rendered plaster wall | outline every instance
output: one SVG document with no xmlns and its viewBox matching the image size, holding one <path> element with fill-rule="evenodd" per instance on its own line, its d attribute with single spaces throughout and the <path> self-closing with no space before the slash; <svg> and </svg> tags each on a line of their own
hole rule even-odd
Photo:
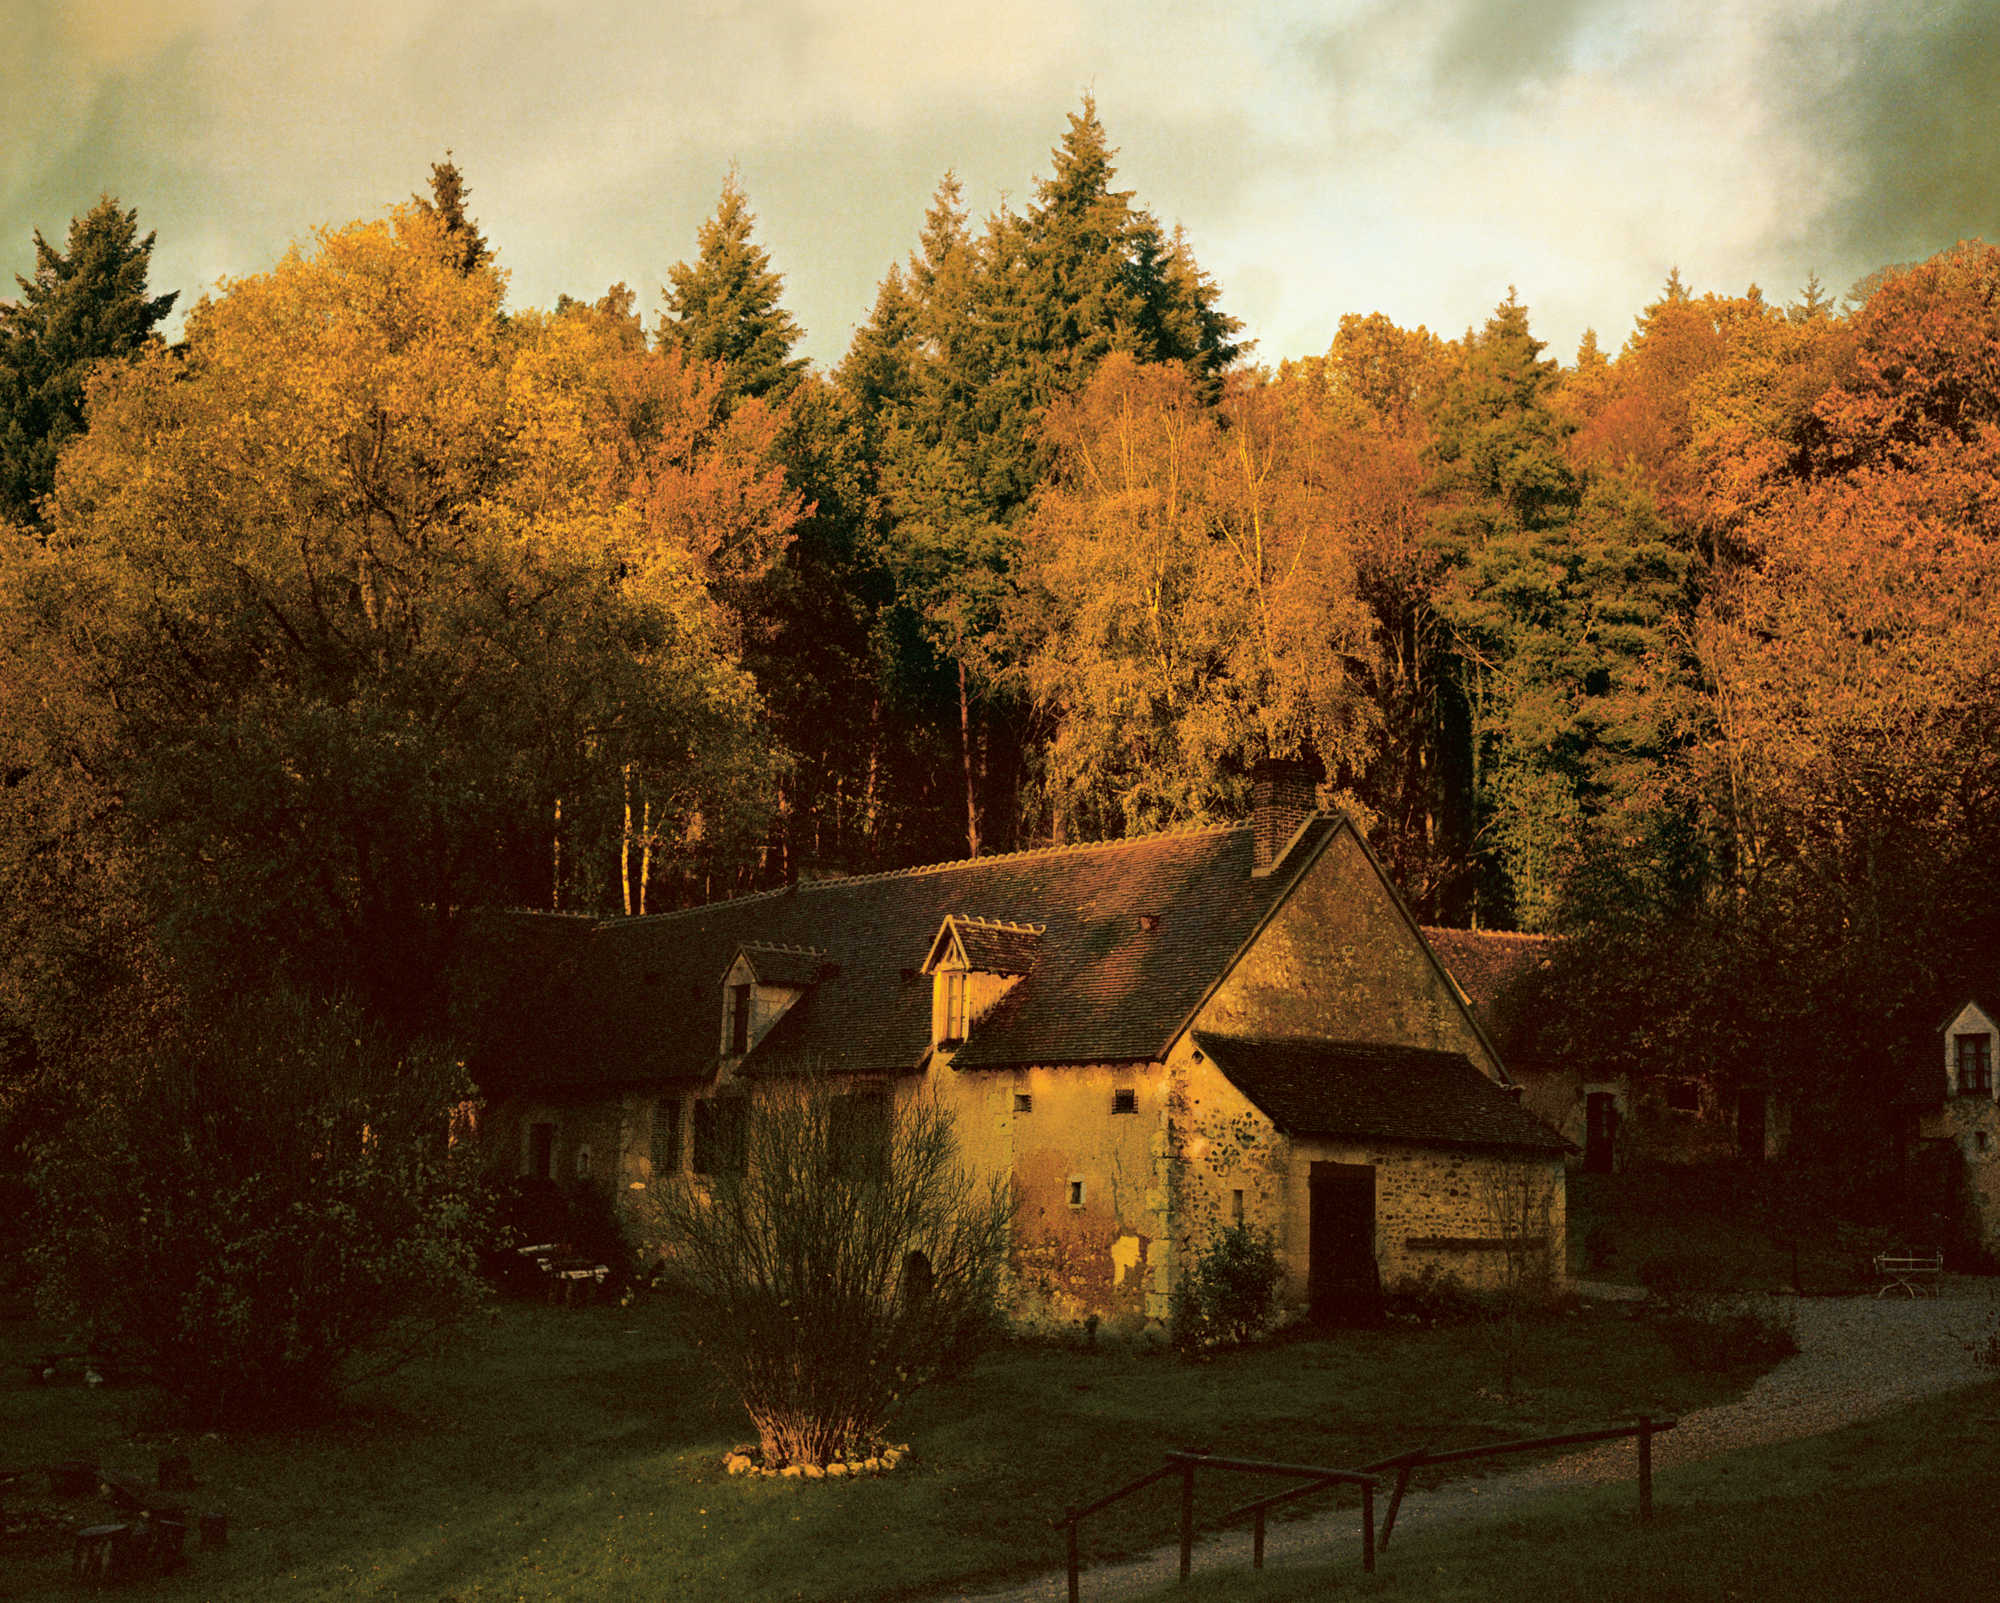
<svg viewBox="0 0 2000 1603">
<path fill-rule="evenodd" d="M 2000 1108 L 1990 1096 L 1949 1096 L 1941 1107 L 1923 1117 L 1922 1134 L 1952 1139 L 1960 1155 L 1963 1190 L 1961 1194 L 1969 1225 L 1980 1247 L 1990 1253 L 2000 1253 Z"/>
<path fill-rule="evenodd" d="M 978 1175 L 1008 1177 L 1015 1192 L 1014 1318 L 1027 1327 L 1067 1327 L 1094 1314 L 1112 1329 L 1134 1331 L 1165 1322 L 1169 1305 L 1167 1120 L 1169 1116 L 1168 1076 L 1160 1064 L 1041 1066 L 1013 1071 L 932 1071 L 930 1078 L 955 1112 L 962 1155 Z M 1114 1113 L 1114 1096 L 1120 1089 L 1134 1092 L 1134 1112 Z"/>
<path fill-rule="evenodd" d="M 1501 1078 L 1500 1067 L 1479 1036 L 1462 1002 L 1350 831 L 1339 830 L 1288 899 L 1201 1010 L 1195 1027 L 1221 1033 L 1370 1041 L 1462 1052 L 1492 1078 Z"/>
<path fill-rule="evenodd" d="M 1521 1249 L 1503 1245 L 1510 1238 L 1531 1237 L 1543 1244 L 1528 1256 L 1559 1290 L 1565 1271 L 1565 1171 L 1559 1158 L 1443 1146 L 1294 1139 L 1284 1135 L 1206 1060 L 1198 1061 L 1185 1042 L 1170 1060 L 1175 1072 L 1177 1250 L 1188 1263 L 1235 1217 L 1236 1193 L 1241 1191 L 1244 1224 L 1271 1232 L 1286 1272 L 1284 1302 L 1293 1312 L 1305 1309 L 1309 1280 L 1311 1163 L 1367 1164 L 1375 1169 L 1376 1257 L 1385 1288 L 1418 1277 L 1426 1269 L 1453 1276 L 1470 1289 L 1498 1289 L 1524 1262 Z"/>
</svg>

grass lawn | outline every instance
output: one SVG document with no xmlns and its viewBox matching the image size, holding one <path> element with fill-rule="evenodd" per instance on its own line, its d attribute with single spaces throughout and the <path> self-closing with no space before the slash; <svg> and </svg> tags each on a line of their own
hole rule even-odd
<svg viewBox="0 0 2000 1603">
<path fill-rule="evenodd" d="M 1530 1517 L 1446 1532 L 1398 1534 L 1372 1578 L 1357 1564 L 1267 1571 L 1260 1579 L 1245 1567 L 1196 1574 L 1190 1585 L 1162 1588 L 1149 1603 L 1287 1603 L 1329 1596 L 1435 1603 L 1592 1603 L 1703 1603 L 1733 1599 L 1786 1603 L 1894 1597 L 1900 1603 L 1964 1603 L 2000 1596 L 2000 1534 L 1988 1498 L 2000 1429 L 2000 1382 L 1935 1398 L 1902 1412 L 1827 1436 L 1736 1454 L 1660 1474 L 1654 1526 L 1637 1526 L 1630 1485 L 1549 1499 Z"/>
<path fill-rule="evenodd" d="M 146 1390 L 31 1385 L 18 1355 L 38 1350 L 40 1332 L 20 1319 L 0 1324 L 0 1467 L 93 1456 L 107 1472 L 149 1484 L 162 1451 L 188 1449 L 201 1482 L 190 1508 L 228 1511 L 231 1543 L 148 1590 L 148 1596 L 250 1603 L 357 1597 L 444 1599 L 868 1599 L 1054 1566 L 1062 1549 L 1047 1520 L 1154 1465 L 1167 1446 L 1351 1465 L 1424 1440 L 1444 1446 L 1672 1413 L 1737 1390 L 1749 1377 L 1719 1381 L 1678 1372 L 1651 1330 L 1613 1310 L 1586 1309 L 1530 1331 L 1515 1400 L 1497 1395 L 1498 1355 L 1487 1327 L 1362 1331 L 1288 1342 L 1194 1366 L 1165 1353 L 1009 1346 L 913 1400 L 892 1434 L 915 1448 L 904 1468 L 870 1481 L 810 1483 L 725 1478 L 719 1456 L 746 1433 L 738 1412 L 670 1333 L 664 1307 L 644 1302 L 629 1309 L 504 1305 L 454 1352 L 364 1394 L 338 1423 L 294 1435 L 191 1437 L 174 1431 Z M 16 1540 L 0 1547 L 0 1599 L 70 1598 L 65 1546 Z M 1134 1499 L 1086 1528 L 1093 1558 L 1143 1549 L 1171 1539 L 1173 1516 L 1166 1496 Z M 46 1504 L 85 1524 L 109 1517 L 106 1506 Z"/>
</svg>

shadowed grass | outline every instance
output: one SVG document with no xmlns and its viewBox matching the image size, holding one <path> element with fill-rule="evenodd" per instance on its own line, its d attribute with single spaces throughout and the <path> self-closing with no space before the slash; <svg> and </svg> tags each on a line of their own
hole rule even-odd
<svg viewBox="0 0 2000 1603">
<path fill-rule="evenodd" d="M 1051 1517 L 1153 1466 L 1170 1446 L 1345 1465 L 1425 1440 L 1441 1446 L 1675 1412 L 1742 1386 L 1679 1373 L 1650 1329 L 1609 1311 L 1585 1310 L 1531 1330 L 1517 1399 L 1501 1398 L 1493 1339 L 1484 1327 L 1346 1332 L 1188 1364 L 1167 1353 L 1012 1346 L 987 1355 L 964 1377 L 917 1395 L 892 1433 L 916 1449 L 905 1468 L 869 1481 L 813 1483 L 728 1479 L 718 1468 L 723 1451 L 749 1434 L 738 1410 L 675 1337 L 660 1304 L 624 1309 L 509 1305 L 447 1356 L 396 1376 L 335 1423 L 295 1434 L 189 1438 L 161 1425 L 157 1401 L 146 1391 L 29 1386 L 19 1355 L 37 1350 L 39 1333 L 23 1322 L 0 1323 L 0 1450 L 9 1466 L 91 1455 L 109 1472 L 149 1484 L 160 1452 L 188 1449 L 202 1483 L 189 1505 L 230 1513 L 231 1543 L 147 1590 L 150 1597 L 219 1603 L 296 1603 L 327 1598 L 868 1599 L 1051 1567 L 1061 1556 Z M 1085 1539 L 1094 1558 L 1146 1549 L 1170 1538 L 1174 1520 L 1164 1491 L 1093 1520 Z M 69 1598 L 66 1550 L 0 1550 L 0 1599 Z M 50 1505 L 85 1524 L 109 1516 L 102 1503 Z M 1238 1489 L 1216 1486 L 1210 1518 Z"/>
<path fill-rule="evenodd" d="M 1255 1574 L 1242 1565 L 1221 1566 L 1150 1594 L 1148 1603 L 1298 1603 L 1330 1596 L 1454 1603 L 1710 1603 L 1731 1598 L 1777 1603 L 1894 1597 L 1900 1603 L 1962 1603 L 2000 1595 L 2000 1546 L 1988 1496 L 2000 1431 L 2000 1383 L 1940 1396 L 1904 1411 L 1822 1437 L 1744 1452 L 1662 1473 L 1657 1482 L 1657 1517 L 1651 1528 L 1636 1525 L 1630 1485 L 1550 1496 L 1519 1517 L 1444 1531 L 1399 1533 L 1374 1576 L 1362 1574 L 1357 1561 Z"/>
</svg>

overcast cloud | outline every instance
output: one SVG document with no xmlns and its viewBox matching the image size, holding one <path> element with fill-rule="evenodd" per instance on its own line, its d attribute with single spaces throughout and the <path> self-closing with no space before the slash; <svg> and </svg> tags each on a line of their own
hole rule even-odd
<svg viewBox="0 0 2000 1603">
<path fill-rule="evenodd" d="M 102 191 L 115 194 L 158 234 L 153 283 L 192 299 L 224 276 L 258 272 L 315 226 L 373 214 L 425 184 L 430 163 L 451 146 L 521 306 L 631 283 L 648 312 L 735 162 L 816 361 L 837 361 L 887 265 L 907 253 L 939 176 L 956 168 L 975 214 L 1026 198 L 1084 92 L 1094 92 L 1128 187 L 1168 225 L 1180 222 L 1267 361 L 1325 350 L 1341 313 L 1376 311 L 1455 335 L 1517 285 L 1539 333 L 1567 358 L 1586 325 L 1614 348 L 1674 265 L 1698 288 L 1791 295 L 1811 270 L 1837 290 L 1886 262 L 1917 259 L 1966 236 L 2000 237 L 2000 9 L 1985 0 L 1914 4 L 1445 0 L 1253 5 L 845 0 L 645 5 L 629 0 L 265 0 L 0 0 L 11 51 L 0 63 L 10 133 L 0 148 L 0 272 L 27 271 L 36 227 L 55 240 Z"/>
</svg>

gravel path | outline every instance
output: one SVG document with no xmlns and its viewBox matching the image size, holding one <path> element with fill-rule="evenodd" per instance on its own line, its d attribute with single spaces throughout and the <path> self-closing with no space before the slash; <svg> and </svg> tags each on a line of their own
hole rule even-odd
<svg viewBox="0 0 2000 1603">
<path fill-rule="evenodd" d="M 1653 1444 L 1656 1471 L 1738 1450 L 1820 1434 L 1888 1412 L 1932 1393 L 1975 1384 L 1995 1375 L 1972 1354 L 2000 1321 L 2000 1297 L 1991 1281 L 1947 1283 L 1939 1299 L 1778 1299 L 1795 1310 L 1799 1354 L 1776 1365 L 1735 1402 L 1692 1411 Z M 1553 1491 L 1636 1479 L 1636 1445 L 1622 1441 L 1593 1446 L 1551 1461 L 1411 1494 L 1398 1516 L 1396 1535 L 1516 1514 Z M 1266 1565 L 1333 1561 L 1359 1564 L 1359 1515 L 1350 1509 L 1271 1527 Z M 1178 1576 L 1178 1549 L 1169 1545 L 1140 1558 L 1086 1569 L 1081 1592 L 1088 1603 L 1107 1603 L 1147 1593 Z M 1056 1570 L 1032 1581 L 992 1590 L 945 1594 L 964 1603 L 1062 1603 L 1066 1577 Z M 1248 1528 L 1200 1538 L 1195 1553 L 1196 1571 L 1250 1567 Z M 1578 1286 L 1587 1295 L 1630 1296 L 1626 1288 Z"/>
</svg>

